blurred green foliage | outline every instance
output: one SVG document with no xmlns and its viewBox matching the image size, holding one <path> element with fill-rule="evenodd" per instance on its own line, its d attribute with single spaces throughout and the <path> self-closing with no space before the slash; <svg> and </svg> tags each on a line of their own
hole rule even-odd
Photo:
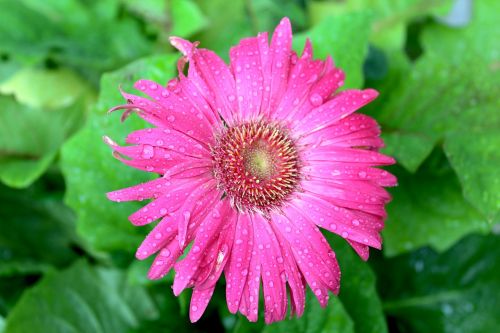
<svg viewBox="0 0 500 333">
<path fill-rule="evenodd" d="M 500 220 L 500 52 L 499 1 L 492 0 L 475 1 L 470 11 L 470 20 L 462 26 L 450 26 L 444 18 L 452 9 L 454 1 L 428 0 L 351 0 L 347 1 L 293 0 L 169 0 L 45 0 L 0 0 L 0 189 L 0 333 L 29 332 L 349 332 L 362 333 L 407 332 L 497 332 L 499 325 L 500 258 L 498 233 Z M 382 126 L 386 145 L 383 151 L 396 157 L 399 164 L 390 168 L 399 178 L 399 187 L 390 190 L 394 201 L 389 205 L 382 253 L 374 253 L 368 263 L 361 261 L 340 238 L 329 236 L 343 273 L 341 292 L 323 311 L 309 294 L 304 317 L 264 327 L 262 318 L 257 324 L 227 312 L 223 286 L 218 287 L 204 317 L 197 324 L 190 324 L 186 314 L 189 291 L 175 299 L 170 290 L 171 276 L 154 282 L 144 279 L 150 262 L 137 262 L 132 256 L 149 228 L 136 228 L 127 223 L 127 216 L 142 204 L 134 203 L 116 205 L 106 200 L 105 192 L 148 180 L 148 175 L 116 162 L 101 139 L 106 134 L 118 141 L 131 131 L 146 125 L 135 116 L 120 124 L 118 114 L 106 115 L 108 108 L 123 103 L 118 87 L 131 92 L 133 81 L 144 77 L 164 84 L 176 74 L 177 53 L 167 44 L 170 34 L 197 40 L 227 60 L 229 48 L 241 39 L 263 31 L 271 31 L 284 15 L 291 18 L 295 34 L 294 48 L 299 53 L 307 36 L 312 40 L 316 58 L 332 55 L 336 64 L 346 71 L 346 87 L 372 87 L 380 91 L 380 97 L 362 111 L 376 118 Z"/>
</svg>

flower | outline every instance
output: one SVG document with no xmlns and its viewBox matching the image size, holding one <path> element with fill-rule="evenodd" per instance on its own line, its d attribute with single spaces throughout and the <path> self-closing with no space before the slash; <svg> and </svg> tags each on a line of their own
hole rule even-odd
<svg viewBox="0 0 500 333">
<path fill-rule="evenodd" d="M 311 42 L 307 41 L 300 58 L 291 50 L 292 34 L 290 22 L 285 17 L 277 27 L 269 45 L 267 33 L 244 39 L 231 49 L 229 67 L 214 53 L 184 39 L 172 36 L 171 43 L 184 54 L 178 63 L 179 77 L 170 81 L 166 87 L 147 80 L 139 80 L 134 87 L 149 96 L 145 98 L 122 92 L 127 102 L 110 110 L 125 109 L 124 118 L 133 111 L 156 127 L 134 131 L 125 139 L 129 146 L 120 146 L 105 136 L 117 159 L 130 166 L 162 176 L 149 182 L 109 193 L 108 198 L 115 201 L 154 199 L 129 217 L 130 221 L 139 226 L 161 219 L 137 250 L 139 260 L 158 253 L 147 276 L 152 279 L 161 278 L 173 268 L 176 272 L 173 287 L 174 294 L 178 295 L 186 288 L 193 287 L 190 309 L 190 321 L 197 321 L 205 310 L 221 274 L 225 273 L 227 305 L 231 313 L 240 312 L 253 322 L 258 318 L 259 288 L 263 288 L 265 321 L 269 323 L 285 319 L 290 295 L 290 314 L 299 316 L 304 312 L 306 283 L 311 288 L 322 306 L 326 306 L 330 292 L 337 294 L 339 290 L 340 272 L 335 255 L 319 228 L 341 235 L 365 261 L 369 256 L 369 247 L 381 249 L 380 231 L 383 227 L 386 214 L 384 206 L 391 198 L 382 186 L 395 186 L 396 178 L 388 172 L 373 166 L 394 164 L 394 159 L 377 152 L 383 146 L 378 125 L 372 118 L 354 112 L 375 98 L 378 93 L 372 89 L 335 91 L 343 84 L 344 74 L 329 57 L 324 61 L 313 59 Z M 187 62 L 189 66 L 186 76 L 183 72 Z"/>
</svg>

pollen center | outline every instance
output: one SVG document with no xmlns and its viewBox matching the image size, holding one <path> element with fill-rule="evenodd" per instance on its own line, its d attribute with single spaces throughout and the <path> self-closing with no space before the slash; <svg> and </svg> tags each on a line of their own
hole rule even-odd
<svg viewBox="0 0 500 333">
<path fill-rule="evenodd" d="M 268 211 L 273 208 L 280 206 L 293 191 L 296 187 L 299 179 L 299 164 L 297 151 L 293 142 L 289 137 L 284 129 L 277 125 L 263 122 L 251 122 L 225 129 L 217 138 L 216 143 L 212 149 L 212 154 L 214 162 L 214 173 L 220 189 L 229 197 L 237 208 L 243 211 Z"/>
</svg>

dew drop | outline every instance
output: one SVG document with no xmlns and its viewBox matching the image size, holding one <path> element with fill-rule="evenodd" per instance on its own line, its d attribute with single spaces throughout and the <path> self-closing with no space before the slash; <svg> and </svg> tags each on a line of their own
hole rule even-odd
<svg viewBox="0 0 500 333">
<path fill-rule="evenodd" d="M 323 99 L 318 93 L 314 93 L 309 97 L 310 103 L 314 106 L 319 106 L 323 103 Z"/>
<path fill-rule="evenodd" d="M 355 226 L 359 226 L 360 223 L 359 220 L 355 219 L 353 221 L 352 219 L 352 224 Z"/>
<path fill-rule="evenodd" d="M 141 153 L 142 158 L 147 159 L 151 159 L 154 155 L 154 148 L 152 146 L 148 145 L 144 145 L 143 147 L 142 154 Z"/>
<path fill-rule="evenodd" d="M 161 250 L 160 255 L 165 257 L 169 257 L 171 253 L 168 249 L 165 248 Z"/>
<path fill-rule="evenodd" d="M 337 229 L 337 225 L 332 223 L 333 224 L 329 224 L 331 225 L 329 226 L 331 230 L 336 230 Z"/>
</svg>

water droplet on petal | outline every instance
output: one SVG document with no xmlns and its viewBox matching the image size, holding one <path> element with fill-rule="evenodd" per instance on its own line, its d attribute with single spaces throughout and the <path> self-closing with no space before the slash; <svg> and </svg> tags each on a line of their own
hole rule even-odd
<svg viewBox="0 0 500 333">
<path fill-rule="evenodd" d="M 148 145 L 144 145 L 143 148 L 142 155 L 141 153 L 142 158 L 147 159 L 151 159 L 154 155 L 154 148 L 152 146 Z"/>
<path fill-rule="evenodd" d="M 318 93 L 314 93 L 309 97 L 310 103 L 314 106 L 319 106 L 323 103 L 323 99 Z"/>
</svg>

